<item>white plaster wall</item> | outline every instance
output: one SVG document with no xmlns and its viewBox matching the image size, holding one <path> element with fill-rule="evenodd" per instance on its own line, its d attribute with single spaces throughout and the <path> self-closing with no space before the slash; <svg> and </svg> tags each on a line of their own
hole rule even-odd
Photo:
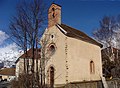
<svg viewBox="0 0 120 88">
<path fill-rule="evenodd" d="M 55 34 L 55 39 L 49 41 L 48 46 L 51 43 L 55 43 L 56 47 L 56 51 L 54 55 L 50 57 L 50 59 L 47 64 L 46 67 L 46 83 L 47 81 L 47 72 L 50 66 L 53 66 L 55 69 L 55 86 L 57 86 L 57 84 L 66 84 L 67 82 L 66 80 L 68 80 L 68 82 L 78 82 L 84 81 L 97 80 L 101 80 L 100 76 L 102 76 L 102 72 L 101 55 L 101 48 L 98 46 L 84 41 L 69 37 L 65 36 L 56 26 L 53 26 L 46 30 L 43 36 L 45 37 L 45 35 Z M 95 74 L 90 74 L 90 62 L 91 60 L 94 61 L 95 65 Z M 67 49 L 65 53 L 65 50 L 66 45 L 67 43 Z M 66 69 L 66 64 L 68 65 L 68 69 Z M 67 59 L 67 64 L 66 62 Z M 67 51 L 67 55 L 66 53 Z"/>
<path fill-rule="evenodd" d="M 16 79 L 18 79 L 19 75 L 19 60 L 16 64 L 15 75 L 16 75 Z"/>
<path fill-rule="evenodd" d="M 84 42 L 84 41 L 73 38 L 68 37 L 68 41 L 67 39 L 68 45 L 68 69 L 69 67 L 68 72 L 69 72 L 68 75 L 68 79 L 69 77 L 68 81 L 71 82 L 86 81 L 97 80 L 101 80 L 100 76 L 102 76 L 102 70 L 101 55 L 101 48 L 99 46 L 86 42 Z M 91 59 L 94 63 L 95 65 L 95 74 L 91 74 L 90 71 L 90 63 Z"/>
<path fill-rule="evenodd" d="M 16 74 L 15 72 L 17 79 L 19 76 L 19 75 L 23 73 L 24 69 L 24 59 L 23 58 L 19 58 L 19 60 L 16 64 Z M 34 65 L 34 70 L 36 73 L 36 58 L 34 61 L 35 64 Z M 38 70 L 40 70 L 40 60 L 38 60 Z M 33 66 L 32 65 L 32 59 L 29 59 L 29 65 Z M 31 73 L 30 69 L 29 68 L 29 73 Z"/>
<path fill-rule="evenodd" d="M 65 79 L 66 75 L 65 60 L 65 36 L 61 31 L 60 33 L 60 29 L 59 31 L 56 26 L 54 26 L 48 29 L 47 30 L 44 34 L 43 36 L 45 37 L 45 35 L 48 35 L 53 34 L 54 36 L 54 37 L 52 40 L 50 37 L 50 40 L 48 44 L 49 45 L 51 43 L 55 43 L 56 47 L 56 51 L 55 51 L 54 55 L 52 55 L 46 65 L 46 77 L 48 75 L 47 70 L 48 72 L 49 67 L 52 66 L 55 68 L 55 79 L 54 77 L 55 81 L 54 80 L 55 86 L 58 84 L 65 84 L 66 82 L 66 77 Z M 46 78 L 46 82 L 49 83 L 48 80 L 48 78 Z"/>
</svg>

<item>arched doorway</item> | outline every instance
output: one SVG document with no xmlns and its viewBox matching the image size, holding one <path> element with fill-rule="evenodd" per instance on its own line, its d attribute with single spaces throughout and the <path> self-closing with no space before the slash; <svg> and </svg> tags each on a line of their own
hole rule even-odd
<svg viewBox="0 0 120 88">
<path fill-rule="evenodd" d="M 54 67 L 50 67 L 50 88 L 54 88 Z"/>
</svg>

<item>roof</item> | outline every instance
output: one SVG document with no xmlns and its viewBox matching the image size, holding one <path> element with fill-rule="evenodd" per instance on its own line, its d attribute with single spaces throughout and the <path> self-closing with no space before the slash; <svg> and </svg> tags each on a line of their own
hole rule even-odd
<svg viewBox="0 0 120 88">
<path fill-rule="evenodd" d="M 0 70 L 0 75 L 4 75 L 15 76 L 15 68 L 5 68 Z"/>
<path fill-rule="evenodd" d="M 53 4 L 59 6 L 60 7 L 62 6 L 53 2 L 50 6 L 53 5 Z"/>
<path fill-rule="evenodd" d="M 32 50 L 33 52 L 32 48 L 28 50 L 27 53 L 27 58 L 32 58 L 33 57 Z M 35 55 L 35 60 L 37 57 L 37 51 L 36 53 L 37 49 L 34 49 L 35 53 L 34 51 Z M 24 54 L 19 57 L 20 58 L 26 58 L 26 54 Z M 38 49 L 38 57 L 40 57 L 40 55 L 41 49 Z"/>
<path fill-rule="evenodd" d="M 26 53 L 22 54 L 16 61 L 15 63 L 17 63 L 18 62 L 20 58 L 26 58 L 26 57 L 30 59 L 32 59 L 33 56 L 32 51 L 33 51 L 32 48 L 27 51 L 27 56 Z M 34 58 L 37 59 L 38 57 L 38 59 L 42 56 L 40 55 L 41 49 L 35 49 L 33 50 L 35 51 L 34 54 L 35 55 Z M 36 50 L 37 51 L 38 50 L 38 56 L 37 54 Z"/>
<path fill-rule="evenodd" d="M 80 39 L 80 40 L 86 41 L 90 43 L 94 44 L 99 46 L 102 47 L 103 45 L 93 39 L 83 32 L 71 27 L 64 24 L 58 24 L 58 25 L 56 25 L 60 29 L 58 26 L 59 25 L 65 32 L 62 31 L 65 35 L 69 37 L 76 38 L 76 39 Z M 66 32 L 66 33 L 65 33 Z"/>
</svg>

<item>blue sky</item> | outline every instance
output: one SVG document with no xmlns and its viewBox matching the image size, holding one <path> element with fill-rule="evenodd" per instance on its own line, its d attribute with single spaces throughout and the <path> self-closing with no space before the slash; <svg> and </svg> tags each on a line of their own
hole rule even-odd
<svg viewBox="0 0 120 88">
<path fill-rule="evenodd" d="M 62 23 L 66 24 L 80 30 L 84 32 L 90 36 L 92 36 L 92 30 L 99 27 L 99 22 L 103 17 L 104 16 L 108 15 L 109 16 L 115 16 L 119 14 L 120 14 L 120 1 L 101 1 L 93 1 L 75 0 L 46 0 L 46 3 L 48 6 L 49 7 L 53 1 L 56 3 L 61 5 L 62 7 Z M 10 40 L 8 35 L 6 33 L 8 32 L 9 28 L 9 24 L 11 17 L 15 15 L 16 13 L 16 12 L 15 8 L 17 3 L 21 1 L 22 0 L 0 0 L 0 60 L 2 60 L 4 58 L 14 60 L 12 61 L 16 60 L 15 57 L 18 57 L 18 53 L 20 53 L 18 48 L 17 45 Z M 31 0 L 26 0 L 29 1 Z"/>
<path fill-rule="evenodd" d="M 106 15 L 111 16 L 115 16 L 119 14 L 120 14 L 120 1 L 92 1 L 76 0 L 46 0 L 47 5 L 50 6 L 50 4 L 54 1 L 56 3 L 61 5 L 62 7 L 62 23 L 66 24 L 82 31 L 91 36 L 92 36 L 92 33 L 93 29 L 98 28 L 99 26 L 99 22 L 102 18 L 102 17 Z M 15 10 L 16 4 L 21 0 L 0 0 L 0 30 L 5 31 L 3 32 L 7 32 L 9 29 L 9 23 L 12 16 L 15 15 Z"/>
<path fill-rule="evenodd" d="M 103 16 L 107 15 L 110 16 L 115 16 L 119 14 L 120 14 L 120 1 L 97 1 L 99 2 L 95 1 L 87 1 L 73 0 L 69 0 L 69 2 L 66 1 L 68 0 L 63 0 L 65 1 L 61 2 L 62 8 L 63 6 L 62 12 L 63 14 L 62 15 L 63 21 L 64 23 L 76 28 L 79 29 L 84 32 L 91 36 L 92 34 L 93 29 L 97 28 L 98 26 L 99 28 L 99 22 L 103 17 Z"/>
</svg>

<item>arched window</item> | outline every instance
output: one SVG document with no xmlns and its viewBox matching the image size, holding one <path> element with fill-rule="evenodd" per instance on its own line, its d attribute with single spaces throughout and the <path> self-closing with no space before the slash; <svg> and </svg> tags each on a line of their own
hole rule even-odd
<svg viewBox="0 0 120 88">
<path fill-rule="evenodd" d="M 48 54 L 51 56 L 55 53 L 56 49 L 55 44 L 50 44 L 48 47 Z"/>
<path fill-rule="evenodd" d="M 93 74 L 95 73 L 95 69 L 94 62 L 92 61 L 90 61 L 90 73 Z"/>
<path fill-rule="evenodd" d="M 52 11 L 55 11 L 55 8 L 53 6 Z"/>
<path fill-rule="evenodd" d="M 49 71 L 50 73 L 49 72 L 50 76 L 50 88 L 53 88 L 54 86 L 54 67 L 50 67 Z"/>
<path fill-rule="evenodd" d="M 53 45 L 52 44 L 49 48 L 49 49 L 53 54 L 55 51 L 55 46 Z"/>
<path fill-rule="evenodd" d="M 55 8 L 52 8 L 53 14 L 52 15 L 54 19 L 55 17 Z"/>
</svg>

